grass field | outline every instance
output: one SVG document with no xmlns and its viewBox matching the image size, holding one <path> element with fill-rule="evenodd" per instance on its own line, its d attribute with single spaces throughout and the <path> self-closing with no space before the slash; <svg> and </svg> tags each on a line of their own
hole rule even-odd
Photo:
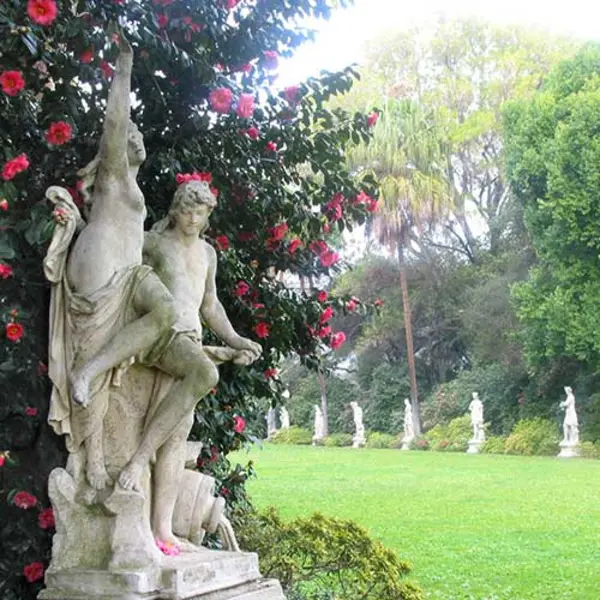
<svg viewBox="0 0 600 600">
<path fill-rule="evenodd" d="M 466 454 L 268 445 L 249 453 L 241 452 L 234 456 L 239 462 L 254 459 L 259 477 L 249 483 L 249 490 L 256 507 L 277 506 L 285 518 L 308 515 L 315 511 L 356 521 L 413 565 L 412 578 L 421 584 L 430 600 L 600 600 L 600 461 Z"/>
</svg>

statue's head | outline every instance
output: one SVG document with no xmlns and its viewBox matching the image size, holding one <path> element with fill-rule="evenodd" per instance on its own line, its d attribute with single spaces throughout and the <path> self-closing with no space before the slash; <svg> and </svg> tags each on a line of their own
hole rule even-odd
<svg viewBox="0 0 600 600">
<path fill-rule="evenodd" d="M 139 166 L 146 158 L 146 152 L 142 135 L 137 126 L 130 120 L 128 124 L 127 153 L 128 161 L 130 166 Z"/>
<path fill-rule="evenodd" d="M 177 227 L 183 231 L 186 235 L 202 235 L 208 228 L 210 215 L 217 203 L 208 183 L 194 180 L 182 184 L 177 188 L 168 214 L 169 222 L 171 228 Z"/>
<path fill-rule="evenodd" d="M 410 402 L 408 398 L 406 398 L 405 397 L 404 402 L 406 408 L 411 408 L 411 406 Z"/>
<path fill-rule="evenodd" d="M 479 400 L 478 392 L 472 392 L 472 399 L 475 400 Z"/>
<path fill-rule="evenodd" d="M 572 394 L 572 388 L 568 386 L 565 386 L 564 389 L 565 393 L 568 395 Z"/>
<path fill-rule="evenodd" d="M 357 406 L 357 402 L 355 401 L 351 401 L 350 403 L 350 407 L 351 405 L 352 409 L 355 409 Z"/>
</svg>

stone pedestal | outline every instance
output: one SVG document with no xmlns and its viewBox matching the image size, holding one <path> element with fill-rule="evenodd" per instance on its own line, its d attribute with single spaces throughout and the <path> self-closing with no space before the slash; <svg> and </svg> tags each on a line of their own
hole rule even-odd
<svg viewBox="0 0 600 600">
<path fill-rule="evenodd" d="M 410 450 L 410 445 L 413 440 L 412 438 L 408 439 L 407 438 L 403 438 L 401 441 L 401 448 L 399 448 L 403 451 L 407 451 Z"/>
<path fill-rule="evenodd" d="M 466 452 L 468 454 L 476 454 L 480 453 L 482 448 L 485 443 L 485 440 L 473 440 L 473 439 L 468 441 L 468 448 Z"/>
<path fill-rule="evenodd" d="M 580 456 L 580 447 L 578 443 L 573 443 L 569 442 L 561 441 L 559 445 L 561 449 L 557 457 L 564 458 L 575 458 Z"/>
<path fill-rule="evenodd" d="M 39 594 L 40 600 L 285 600 L 279 583 L 274 580 L 263 580 L 259 573 L 257 555 L 253 553 L 227 552 L 204 549 L 198 552 L 188 553 L 175 557 L 163 557 L 161 564 L 142 570 L 131 570 L 113 571 L 90 569 L 68 569 L 58 570 L 51 568 L 46 573 L 46 589 Z"/>
<path fill-rule="evenodd" d="M 355 435 L 353 438 L 353 442 L 352 447 L 355 448 L 360 448 L 365 447 L 366 443 L 366 439 L 363 437 Z"/>
</svg>

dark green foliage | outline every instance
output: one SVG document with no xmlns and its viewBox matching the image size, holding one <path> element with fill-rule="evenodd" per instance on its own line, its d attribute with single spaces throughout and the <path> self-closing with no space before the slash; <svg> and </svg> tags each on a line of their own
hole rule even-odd
<svg viewBox="0 0 600 600">
<path fill-rule="evenodd" d="M 435 451 L 448 451 L 465 452 L 468 446 L 468 441 L 472 436 L 472 426 L 470 416 L 467 415 L 455 418 L 445 425 L 439 424 L 426 433 L 425 436 L 429 443 L 429 447 Z"/>
<path fill-rule="evenodd" d="M 245 514 L 235 526 L 242 549 L 259 553 L 261 573 L 265 576 L 279 579 L 288 597 L 305 600 L 419 600 L 425 598 L 419 587 L 404 579 L 411 569 L 407 563 L 399 559 L 379 542 L 372 540 L 363 528 L 351 521 L 315 514 L 308 518 L 299 518 L 287 523 L 282 521 L 274 508 L 262 513 Z"/>
<path fill-rule="evenodd" d="M 498 454 L 504 454 L 505 450 L 505 446 L 506 438 L 499 436 L 491 436 L 487 438 L 485 443 L 481 451 L 485 453 Z"/>
<path fill-rule="evenodd" d="M 348 433 L 334 433 L 323 439 L 323 445 L 327 447 L 347 447 L 352 445 L 352 435 Z"/>
<path fill-rule="evenodd" d="M 279 430 L 273 437 L 271 441 L 275 444 L 286 444 L 309 445 L 312 443 L 312 434 L 310 430 L 293 425 L 289 428 Z"/>
</svg>

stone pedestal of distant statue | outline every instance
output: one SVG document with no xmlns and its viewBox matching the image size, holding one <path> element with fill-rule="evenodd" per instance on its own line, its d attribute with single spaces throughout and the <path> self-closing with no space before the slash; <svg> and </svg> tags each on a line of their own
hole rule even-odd
<svg viewBox="0 0 600 600">
<path fill-rule="evenodd" d="M 566 411 L 563 423 L 563 439 L 559 444 L 561 450 L 557 457 L 566 458 L 580 457 L 580 447 L 579 436 L 578 419 L 575 407 L 575 397 L 571 387 L 565 386 L 564 390 L 566 394 L 566 399 L 560 403 L 560 408 Z"/>
<path fill-rule="evenodd" d="M 363 413 L 362 409 L 357 402 L 353 401 L 350 403 L 353 413 L 353 418 L 355 426 L 355 433 L 353 437 L 353 441 L 352 448 L 360 448 L 365 446 L 366 442 L 365 431 L 363 421 Z"/>
<path fill-rule="evenodd" d="M 476 454 L 480 452 L 485 442 L 485 436 L 483 410 L 483 404 L 479 397 L 477 392 L 472 392 L 472 400 L 469 406 L 469 410 L 471 414 L 471 420 L 473 428 L 473 435 L 472 439 L 468 441 L 468 448 L 466 452 L 469 454 Z"/>
<path fill-rule="evenodd" d="M 415 437 L 414 432 L 414 427 L 412 407 L 410 402 L 408 398 L 405 398 L 404 403 L 405 407 L 404 412 L 404 426 L 403 437 L 401 441 L 401 450 L 405 451 L 410 450 L 410 447 Z"/>
</svg>

